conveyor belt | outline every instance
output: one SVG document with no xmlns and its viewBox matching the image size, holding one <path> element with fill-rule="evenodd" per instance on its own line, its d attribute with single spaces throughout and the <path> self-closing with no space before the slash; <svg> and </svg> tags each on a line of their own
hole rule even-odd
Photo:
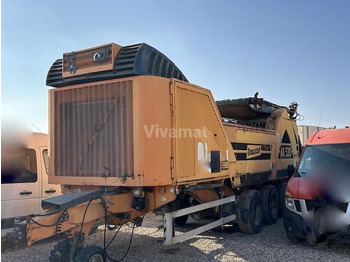
<svg viewBox="0 0 350 262">
<path fill-rule="evenodd" d="M 271 115 L 274 110 L 280 108 L 286 108 L 264 100 L 261 98 L 250 97 L 250 98 L 231 99 L 218 101 L 216 102 L 220 113 L 223 118 L 226 118 L 238 120 L 246 120 L 260 118 L 266 118 Z"/>
</svg>

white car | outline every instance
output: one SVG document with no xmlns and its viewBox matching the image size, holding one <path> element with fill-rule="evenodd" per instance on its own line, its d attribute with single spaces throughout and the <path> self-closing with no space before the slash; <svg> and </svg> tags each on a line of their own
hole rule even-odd
<svg viewBox="0 0 350 262">
<path fill-rule="evenodd" d="M 1 171 L 1 222 L 2 236 L 8 231 L 7 229 L 12 228 L 15 220 L 24 220 L 28 214 L 39 214 L 43 212 L 41 205 L 42 199 L 53 197 L 61 194 L 61 189 L 60 185 L 48 184 L 48 135 L 40 133 L 32 133 L 24 138 L 24 140 L 14 145 L 2 138 Z"/>
</svg>

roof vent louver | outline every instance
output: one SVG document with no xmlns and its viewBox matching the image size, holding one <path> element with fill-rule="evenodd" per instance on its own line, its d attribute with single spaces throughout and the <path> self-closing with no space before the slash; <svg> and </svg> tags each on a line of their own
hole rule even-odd
<svg viewBox="0 0 350 262">
<path fill-rule="evenodd" d="M 63 63 L 62 59 L 57 59 L 51 67 L 48 73 L 46 83 L 48 86 L 61 87 L 75 84 L 106 80 L 131 76 L 142 75 L 149 75 L 170 78 L 176 78 L 180 80 L 188 82 L 187 78 L 183 74 L 172 61 L 156 49 L 144 43 L 126 46 L 125 46 L 120 49 L 114 60 L 114 65 L 112 70 L 109 70 L 62 78 L 62 69 Z"/>
</svg>

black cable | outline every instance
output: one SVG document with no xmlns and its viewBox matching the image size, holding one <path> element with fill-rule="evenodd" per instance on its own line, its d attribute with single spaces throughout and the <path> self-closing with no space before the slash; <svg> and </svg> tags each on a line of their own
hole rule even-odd
<svg viewBox="0 0 350 262">
<path fill-rule="evenodd" d="M 29 215 L 29 217 L 30 221 L 37 225 L 41 226 L 42 227 L 52 227 L 57 225 L 60 221 L 63 216 L 67 214 L 67 210 L 68 209 L 64 210 L 60 216 L 56 221 L 56 222 L 50 225 L 45 225 L 38 222 L 33 219 L 35 217 L 43 217 L 55 214 L 59 212 L 60 211 L 56 212 L 56 211 L 51 213 L 39 214 L 34 215 L 34 214 Z M 86 217 L 87 210 L 92 200 L 93 199 L 90 199 L 88 204 L 84 212 L 80 233 L 81 233 L 83 228 L 83 224 L 85 220 L 85 215 Z M 66 218 L 65 220 L 67 220 Z"/>
<path fill-rule="evenodd" d="M 124 255 L 121 259 L 115 260 L 110 257 L 107 252 L 107 247 L 105 245 L 105 239 L 106 235 L 104 234 L 104 247 L 105 253 L 108 259 L 112 261 L 113 262 L 120 262 L 124 260 L 124 259 L 127 255 L 129 253 L 132 241 L 135 227 L 135 223 L 134 222 L 134 227 L 132 229 L 131 236 L 130 238 L 128 247 Z M 105 229 L 105 233 L 106 233 L 106 227 Z"/>
<path fill-rule="evenodd" d="M 28 216 L 33 217 L 40 217 L 49 216 L 53 214 L 59 213 L 61 211 L 54 210 L 53 211 L 41 214 L 31 214 Z"/>
<path fill-rule="evenodd" d="M 54 223 L 50 225 L 45 225 L 37 222 L 31 218 L 30 217 L 30 221 L 37 225 L 41 226 L 42 227 L 52 227 L 57 225 L 58 221 L 58 220 Z"/>
<path fill-rule="evenodd" d="M 126 223 L 126 225 L 130 228 L 131 228 L 135 225 L 136 228 L 140 226 L 137 225 L 135 220 L 129 221 L 134 224 L 133 225 L 129 225 L 129 222 Z M 143 221 L 144 217 L 143 215 L 140 225 L 141 225 Z"/>
<path fill-rule="evenodd" d="M 81 224 L 80 234 L 81 233 L 82 233 L 84 223 L 86 214 L 90 204 L 92 201 L 92 199 L 90 199 L 86 208 L 85 209 L 83 217 Z"/>
<path fill-rule="evenodd" d="M 81 224 L 81 228 L 79 234 L 79 236 L 77 237 L 81 238 L 81 236 L 84 224 L 86 214 L 89 207 L 92 201 L 92 199 L 90 199 L 85 209 L 82 220 Z M 78 245 L 78 243 L 80 239 L 79 239 L 76 241 L 75 242 L 74 249 L 75 251 Z"/>
<path fill-rule="evenodd" d="M 107 249 L 113 241 L 117 235 L 120 230 L 122 226 L 119 227 L 116 232 L 112 239 L 109 242 L 107 246 L 106 243 L 106 239 L 107 221 L 107 215 L 108 217 L 107 210 L 107 206 L 105 201 L 102 197 L 101 199 L 101 203 L 104 208 L 105 221 L 104 236 L 104 250 L 107 258 L 113 262 L 121 262 L 126 257 L 130 250 L 134 232 L 135 226 L 136 228 L 136 223 L 134 222 L 130 238 L 128 247 L 123 257 L 120 259 L 115 260 L 110 257 L 107 251 Z M 144 217 L 144 215 L 142 218 L 143 221 Z"/>
<path fill-rule="evenodd" d="M 116 231 L 116 232 L 113 237 L 109 242 L 106 247 L 106 250 L 108 248 L 115 238 L 119 232 L 122 227 L 123 226 L 119 226 L 119 227 Z"/>
<path fill-rule="evenodd" d="M 35 215 L 32 215 L 29 217 L 30 221 L 37 225 L 41 226 L 42 227 L 51 227 L 55 226 L 60 222 L 61 218 L 67 214 L 67 212 L 66 214 L 67 210 L 68 209 L 64 210 L 60 216 L 58 218 L 55 223 L 54 223 L 50 225 L 45 225 L 38 222 L 33 219 L 34 216 L 35 218 Z"/>
<path fill-rule="evenodd" d="M 125 224 L 130 228 L 134 228 L 132 227 L 136 224 L 134 222 L 133 225 L 129 225 L 129 221 L 128 223 Z"/>
</svg>

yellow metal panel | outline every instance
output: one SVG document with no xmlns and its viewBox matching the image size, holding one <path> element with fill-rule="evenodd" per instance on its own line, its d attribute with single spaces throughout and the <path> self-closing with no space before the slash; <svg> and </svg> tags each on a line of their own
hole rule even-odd
<svg viewBox="0 0 350 262">
<path fill-rule="evenodd" d="M 132 81 L 120 81 L 116 82 L 93 84 L 89 84 L 79 88 L 72 88 L 58 91 L 54 93 L 55 115 L 54 113 L 55 151 L 54 172 L 55 176 L 63 176 L 67 174 L 70 176 L 97 177 L 124 177 L 125 179 L 134 173 L 133 166 L 133 102 L 133 90 Z"/>
<path fill-rule="evenodd" d="M 296 164 L 299 158 L 299 154 L 298 133 L 297 127 L 294 123 L 294 126 L 292 121 L 287 118 L 282 118 L 279 123 L 277 128 L 278 132 L 276 147 L 276 151 L 277 167 L 276 165 L 277 170 L 286 170 L 289 164 Z"/>
<path fill-rule="evenodd" d="M 220 170 L 220 172 L 212 173 L 210 167 L 211 155 L 211 151 L 220 151 L 220 162 L 227 160 L 226 155 L 234 155 L 230 146 L 222 125 L 222 121 L 217 109 L 215 102 L 211 95 L 210 91 L 193 85 L 177 81 L 174 81 L 175 90 L 174 107 L 176 137 L 175 142 L 175 162 L 176 182 L 181 183 L 186 182 L 195 183 L 201 180 L 208 180 L 219 179 L 224 176 L 229 177 L 229 170 Z"/>
<path fill-rule="evenodd" d="M 139 176 L 143 177 L 143 182 L 145 186 L 172 185 L 171 172 L 171 119 L 170 104 L 169 79 L 157 77 L 145 76 L 135 77 L 134 86 L 134 132 L 135 142 L 134 146 L 135 158 L 135 176 Z"/>
<path fill-rule="evenodd" d="M 50 183 L 78 185 L 139 186 L 148 186 L 169 185 L 173 184 L 171 177 L 171 123 L 169 79 L 149 76 L 134 77 L 76 85 L 58 89 L 50 90 L 50 142 L 52 146 L 50 152 Z"/>
<path fill-rule="evenodd" d="M 260 173 L 261 172 L 271 171 L 273 166 L 273 149 L 275 146 L 275 135 L 266 132 L 262 132 L 257 130 L 250 130 L 245 128 L 243 129 L 237 129 L 237 134 L 236 138 L 233 142 L 239 143 L 246 144 L 248 148 L 241 150 L 235 150 L 235 154 L 243 154 L 246 156 L 246 160 L 240 161 L 237 162 L 237 170 L 238 174 Z M 259 148 L 260 152 L 254 155 L 251 155 L 250 150 L 253 148 Z"/>
</svg>

